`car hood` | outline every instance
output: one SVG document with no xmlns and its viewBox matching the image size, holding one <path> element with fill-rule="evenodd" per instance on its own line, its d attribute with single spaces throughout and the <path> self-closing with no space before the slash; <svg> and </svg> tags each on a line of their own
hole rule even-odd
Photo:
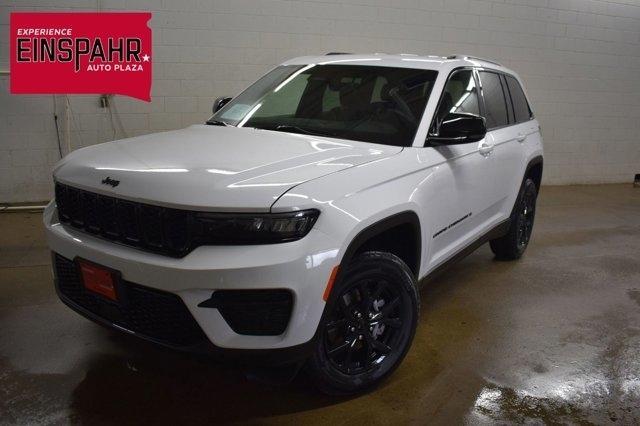
<svg viewBox="0 0 640 426">
<path fill-rule="evenodd" d="M 63 159 L 53 173 L 57 182 L 115 197 L 171 207 L 219 211 L 267 211 L 280 196 L 296 185 L 322 176 L 399 153 L 403 148 L 328 138 L 247 128 L 195 125 L 181 130 L 146 135 L 97 145 L 77 150 Z"/>
</svg>

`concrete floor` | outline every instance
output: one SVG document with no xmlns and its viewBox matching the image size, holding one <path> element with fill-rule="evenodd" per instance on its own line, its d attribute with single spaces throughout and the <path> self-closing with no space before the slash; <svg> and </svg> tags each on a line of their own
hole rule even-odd
<svg viewBox="0 0 640 426">
<path fill-rule="evenodd" d="M 0 423 L 210 423 L 233 422 L 272 423 L 472 423 L 640 423 L 640 190 L 627 185 L 543 187 L 532 242 L 523 260 L 511 263 L 495 261 L 486 245 L 422 290 L 422 315 L 412 350 L 396 373 L 374 393 L 350 399 L 325 397 L 316 393 L 302 376 L 287 386 L 273 386 L 247 380 L 242 373 L 207 360 L 169 351 L 104 329 L 75 314 L 57 300 L 52 286 L 49 259 L 38 214 L 0 214 Z"/>
</svg>

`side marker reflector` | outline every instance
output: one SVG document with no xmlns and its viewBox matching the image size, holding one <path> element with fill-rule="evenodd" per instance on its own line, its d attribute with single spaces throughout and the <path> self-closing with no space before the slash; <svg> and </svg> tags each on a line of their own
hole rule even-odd
<svg viewBox="0 0 640 426">
<path fill-rule="evenodd" d="M 333 268 L 333 269 L 331 273 L 326 287 L 323 296 L 323 300 L 326 302 L 328 299 L 330 294 L 336 278 L 339 270 L 339 265 L 338 265 Z"/>
</svg>

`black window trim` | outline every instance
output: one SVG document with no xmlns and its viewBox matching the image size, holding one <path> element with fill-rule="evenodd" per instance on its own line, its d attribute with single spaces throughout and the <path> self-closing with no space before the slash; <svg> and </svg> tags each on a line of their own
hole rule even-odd
<svg viewBox="0 0 640 426">
<path fill-rule="evenodd" d="M 504 93 L 506 98 L 508 96 L 507 106 L 508 110 L 508 118 L 510 123 L 511 121 L 509 118 L 509 105 L 510 107 L 511 117 L 514 124 L 518 124 L 515 113 L 515 108 L 511 94 L 508 84 L 506 80 L 506 76 L 504 73 L 500 73 L 500 78 Z"/>
</svg>

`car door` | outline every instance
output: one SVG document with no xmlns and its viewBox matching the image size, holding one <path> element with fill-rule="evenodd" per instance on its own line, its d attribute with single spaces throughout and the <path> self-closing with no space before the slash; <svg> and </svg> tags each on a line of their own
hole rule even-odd
<svg viewBox="0 0 640 426">
<path fill-rule="evenodd" d="M 512 134 L 515 135 L 515 142 L 510 143 L 507 147 L 509 164 L 505 169 L 506 180 L 504 190 L 512 194 L 512 196 L 507 198 L 507 203 L 504 208 L 506 214 L 510 214 L 515 198 L 522 182 L 523 174 L 526 167 L 527 155 L 527 145 L 532 146 L 540 143 L 539 125 L 534 117 L 523 90 L 520 84 L 516 78 L 510 75 L 502 74 L 503 82 L 503 86 L 509 94 L 509 98 L 513 109 L 513 129 Z"/>
<path fill-rule="evenodd" d="M 508 88 L 503 74 L 492 70 L 478 70 L 487 128 L 487 134 L 486 139 L 493 149 L 491 154 L 494 167 L 491 172 L 490 178 L 493 183 L 492 195 L 494 203 L 487 212 L 489 220 L 493 222 L 505 219 L 510 214 L 517 191 L 521 180 L 521 176 L 516 176 L 523 168 L 524 152 L 521 145 L 522 135 L 517 127 L 512 103 Z"/>
<path fill-rule="evenodd" d="M 439 265 L 479 237 L 483 230 L 482 225 L 486 220 L 486 211 L 493 203 L 495 197 L 487 195 L 492 192 L 492 183 L 489 178 L 492 174 L 492 159 L 490 155 L 491 150 L 484 139 L 478 142 L 458 145 L 428 146 L 419 150 L 418 158 L 421 163 L 433 164 L 436 170 L 431 177 L 431 184 L 437 188 L 424 202 L 431 204 L 423 209 L 423 214 L 430 216 L 422 218 L 423 223 L 431 224 L 428 261 L 426 266 L 429 271 Z M 480 115 L 482 111 L 476 75 L 472 69 L 465 68 L 451 72 L 444 87 L 432 124 L 431 132 L 437 131 L 436 127 L 449 112 L 464 112 Z"/>
</svg>

